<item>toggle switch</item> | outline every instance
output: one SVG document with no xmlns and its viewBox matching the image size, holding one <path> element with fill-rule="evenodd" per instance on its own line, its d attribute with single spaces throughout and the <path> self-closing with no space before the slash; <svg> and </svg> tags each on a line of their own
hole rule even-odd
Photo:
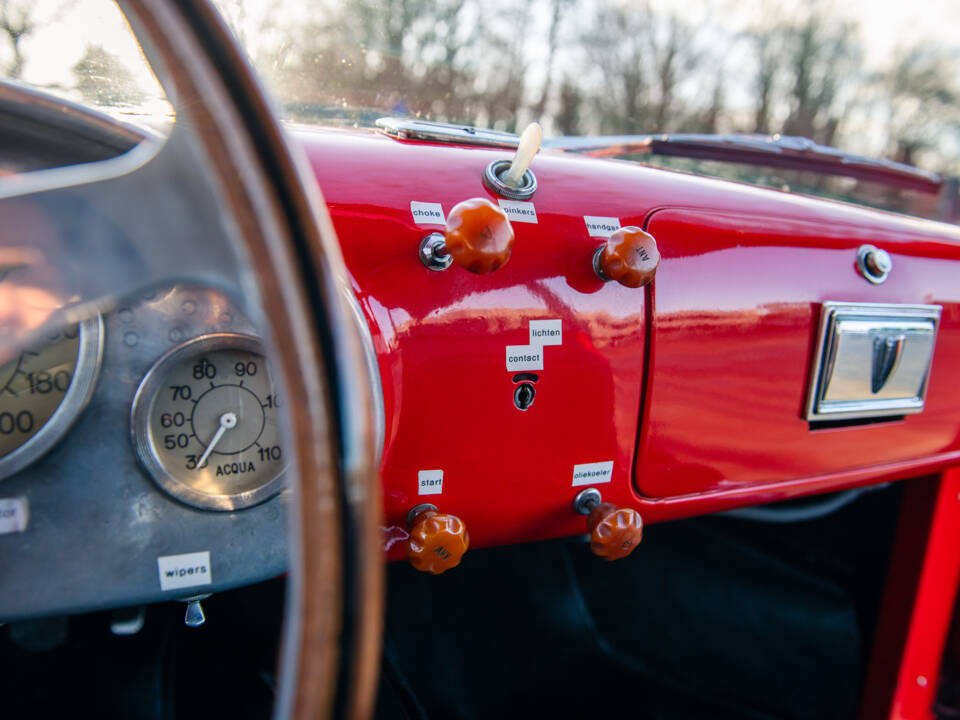
<svg viewBox="0 0 960 720">
<path fill-rule="evenodd" d="M 184 624 L 188 627 L 200 627 L 205 624 L 206 618 L 204 610 L 200 602 L 210 597 L 210 593 L 207 593 L 181 599 L 186 605 L 184 620 Z"/>
<path fill-rule="evenodd" d="M 609 561 L 620 559 L 629 555 L 642 539 L 643 523 L 640 514 L 631 508 L 621 508 L 611 503 L 603 503 L 599 491 L 592 487 L 579 492 L 574 501 L 574 509 L 578 514 L 587 515 L 587 531 L 590 535 L 590 550 L 597 556 Z"/>
<path fill-rule="evenodd" d="M 407 545 L 407 556 L 412 566 L 419 571 L 440 574 L 458 565 L 469 546 L 469 535 L 465 525 L 461 519 L 453 515 L 438 512 L 437 507 L 431 504 L 422 504 L 414 507 L 408 514 L 409 539 Z"/>
<path fill-rule="evenodd" d="M 626 287 L 639 288 L 648 284 L 654 279 L 661 257 L 654 237 L 637 226 L 627 226 L 613 232 L 607 242 L 596 250 L 593 257 L 593 267 L 596 274 L 601 280 L 618 282 Z"/>
<path fill-rule="evenodd" d="M 484 198 L 474 198 L 462 202 L 453 207 L 448 216 L 444 233 L 431 233 L 422 240 L 420 246 L 420 259 L 427 268 L 438 271 L 447 269 L 453 262 L 474 274 L 485 274 L 496 270 L 506 264 L 510 257 L 515 238 L 513 229 L 505 213 L 496 205 Z"/>
<path fill-rule="evenodd" d="M 533 159 L 539 150 L 542 139 L 542 130 L 539 124 L 531 123 L 524 131 L 518 141 L 516 153 L 511 160 L 495 160 L 486 167 L 483 177 L 484 184 L 490 191 L 507 199 L 524 201 L 530 199 L 537 190 L 537 180 L 530 167 Z"/>
</svg>

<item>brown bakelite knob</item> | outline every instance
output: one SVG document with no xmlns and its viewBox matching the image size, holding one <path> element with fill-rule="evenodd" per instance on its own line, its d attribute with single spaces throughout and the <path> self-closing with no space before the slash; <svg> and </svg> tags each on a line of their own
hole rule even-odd
<svg viewBox="0 0 960 720">
<path fill-rule="evenodd" d="M 590 534 L 590 547 L 594 554 L 607 560 L 616 560 L 629 555 L 642 539 L 643 525 L 640 514 L 631 508 L 619 508 L 611 503 L 601 503 L 593 506 L 587 519 L 587 527 Z"/>
<path fill-rule="evenodd" d="M 627 287 L 636 288 L 645 286 L 654 279 L 661 257 L 654 237 L 638 227 L 628 226 L 615 231 L 610 237 L 605 245 L 598 249 L 594 257 L 594 268 L 598 276 L 604 280 L 614 280 Z"/>
<path fill-rule="evenodd" d="M 445 235 L 446 250 L 457 264 L 473 273 L 482 274 L 497 270 L 509 260 L 515 237 L 510 223 L 504 212 L 496 205 L 484 198 L 475 198 L 461 202 L 452 208 L 447 219 Z"/>
<path fill-rule="evenodd" d="M 411 523 L 407 551 L 408 559 L 415 569 L 434 574 L 440 574 L 457 565 L 469 546 L 469 535 L 465 525 L 461 519 L 453 515 L 440 513 L 435 508 L 424 510 L 415 514 Z"/>
</svg>

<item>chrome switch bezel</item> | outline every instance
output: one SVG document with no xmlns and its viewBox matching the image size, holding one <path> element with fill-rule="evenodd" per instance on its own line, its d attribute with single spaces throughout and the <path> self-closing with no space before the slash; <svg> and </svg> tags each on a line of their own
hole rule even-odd
<svg viewBox="0 0 960 720">
<path fill-rule="evenodd" d="M 920 413 L 924 407 L 943 306 L 875 303 L 853 303 L 828 301 L 822 304 L 817 343 L 809 385 L 805 416 L 808 421 L 819 421 L 869 419 Z M 922 376 L 918 381 L 918 392 L 911 397 L 895 398 L 877 398 L 867 397 L 839 402 L 825 400 L 839 342 L 838 331 L 840 321 L 853 320 L 874 323 L 878 331 L 895 332 L 900 327 L 915 327 L 918 320 L 932 323 L 931 351 Z M 867 379 L 875 371 L 870 363 L 862 369 Z"/>
</svg>

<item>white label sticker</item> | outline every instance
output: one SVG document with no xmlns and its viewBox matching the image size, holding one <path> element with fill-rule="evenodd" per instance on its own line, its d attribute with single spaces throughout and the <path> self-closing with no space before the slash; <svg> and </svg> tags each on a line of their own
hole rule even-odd
<svg viewBox="0 0 960 720">
<path fill-rule="evenodd" d="M 171 556 L 158 556 L 157 561 L 161 590 L 165 591 L 211 584 L 212 576 L 209 551 L 205 551 Z"/>
<path fill-rule="evenodd" d="M 610 482 L 612 478 L 613 461 L 608 461 L 604 462 L 600 462 L 580 464 L 574 465 L 572 486 L 590 485 Z"/>
<path fill-rule="evenodd" d="M 535 208 L 533 202 L 514 201 L 501 199 L 498 201 L 501 208 L 511 222 L 523 222 L 536 224 L 538 222 Z"/>
<path fill-rule="evenodd" d="M 443 470 L 422 470 L 418 472 L 418 495 L 433 495 L 442 493 L 443 479 Z"/>
<path fill-rule="evenodd" d="M 536 370 L 543 370 L 543 347 L 539 345 L 529 345 L 525 346 L 506 346 L 506 365 L 507 371 L 514 372 Z"/>
<path fill-rule="evenodd" d="M 28 521 L 28 504 L 26 498 L 8 498 L 4 499 L 0 499 L 0 534 L 18 533 L 26 531 Z"/>
<path fill-rule="evenodd" d="M 551 320 L 532 320 L 529 324 L 529 339 L 530 345 L 562 345 L 562 319 L 553 319 Z"/>
<path fill-rule="evenodd" d="M 444 225 L 446 222 L 442 207 L 440 203 L 431 203 L 411 201 L 410 206 L 413 219 L 416 224 L 437 224 Z"/>
<path fill-rule="evenodd" d="M 590 216 L 583 216 L 587 227 L 590 237 L 601 237 L 608 238 L 617 230 L 621 229 L 621 224 L 619 219 L 614 217 Z"/>
</svg>

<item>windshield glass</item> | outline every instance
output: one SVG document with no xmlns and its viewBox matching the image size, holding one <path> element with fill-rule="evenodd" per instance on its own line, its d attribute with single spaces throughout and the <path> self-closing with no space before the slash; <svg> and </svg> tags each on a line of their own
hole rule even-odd
<svg viewBox="0 0 960 720">
<path fill-rule="evenodd" d="M 307 122 L 369 125 L 383 115 L 405 116 L 519 132 L 530 121 L 540 122 L 547 136 L 694 132 L 713 133 L 750 132 L 802 136 L 858 154 L 889 158 L 937 171 L 960 171 L 960 35 L 960 4 L 933 0 L 826 3 L 731 2 L 724 0 L 679 3 L 602 0 L 320 0 L 279 4 L 262 0 L 218 0 L 217 4 L 290 119 Z"/>
<path fill-rule="evenodd" d="M 170 116 L 171 108 L 123 14 L 112 0 L 86 0 L 82 3 L 69 0 L 0 0 L 0 76 L 4 81 L 24 84 L 65 99 L 114 114 L 156 119 Z"/>
<path fill-rule="evenodd" d="M 371 127 L 380 116 L 404 117 L 516 132 L 537 121 L 547 137 L 672 133 L 789 135 L 863 156 L 893 160 L 952 178 L 960 174 L 960 19 L 960 4 L 935 0 L 861 0 L 790 3 L 773 0 L 648 0 L 214 0 L 288 121 L 323 125 Z M 170 110 L 112 3 L 78 3 L 67 0 L 0 0 L 0 64 L 8 76 L 117 114 L 155 119 Z M 710 172 L 725 163 L 677 163 L 646 155 L 637 160 L 811 193 L 834 182 L 764 181 L 768 173 L 735 167 Z M 870 191 L 868 204 L 931 215 L 914 207 L 942 205 L 936 200 L 907 204 Z M 832 186 L 825 195 L 850 198 Z"/>
<path fill-rule="evenodd" d="M 668 133 L 796 135 L 855 154 L 898 161 L 949 177 L 960 174 L 960 40 L 953 29 L 960 26 L 960 4 L 929 0 L 904 3 L 892 0 L 794 3 L 761 1 L 693 0 L 685 3 L 626 0 L 319 0 L 282 5 L 258 0 L 218 0 L 219 7 L 279 102 L 287 119 L 312 124 L 370 126 L 381 116 L 405 117 L 516 132 L 535 120 L 547 137 Z M 938 195 L 885 187 L 853 187 L 841 179 L 791 178 L 734 162 L 678 162 L 645 155 L 645 162 L 938 218 L 942 200 Z"/>
</svg>

